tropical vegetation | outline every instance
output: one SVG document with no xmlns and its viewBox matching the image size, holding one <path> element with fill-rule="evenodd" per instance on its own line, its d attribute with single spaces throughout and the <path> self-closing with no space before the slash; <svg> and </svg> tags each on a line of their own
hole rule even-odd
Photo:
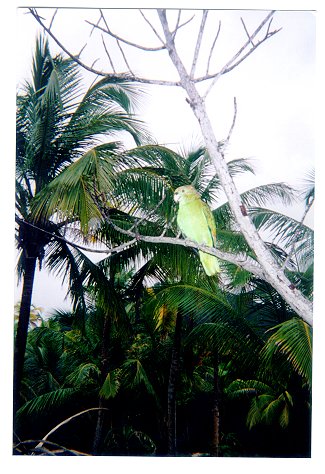
<svg viewBox="0 0 325 474">
<path fill-rule="evenodd" d="M 177 152 L 155 144 L 133 113 L 132 105 L 137 97 L 128 81 L 110 83 L 109 78 L 97 82 L 83 95 L 76 65 L 63 57 L 51 58 L 47 42 L 41 38 L 37 43 L 34 64 L 34 80 L 18 98 L 17 129 L 17 227 L 18 247 L 21 251 L 18 268 L 24 282 L 16 335 L 14 454 L 54 455 L 146 455 L 265 456 L 308 457 L 310 453 L 310 427 L 312 371 L 312 328 L 295 313 L 275 290 L 263 279 L 232 261 L 222 260 L 221 277 L 208 277 L 201 268 L 196 249 L 177 244 L 178 233 L 173 192 L 179 185 L 192 184 L 213 210 L 218 232 L 218 248 L 224 255 L 247 256 L 254 262 L 254 256 L 240 233 L 204 146 Z M 307 225 L 272 209 L 277 204 L 288 205 L 302 198 L 308 212 L 315 197 L 312 183 L 300 194 L 282 182 L 257 187 L 242 193 L 242 201 L 274 257 L 284 268 L 290 281 L 308 298 L 312 299 L 313 269 L 313 232 Z M 69 281 L 69 290 L 74 303 L 71 312 L 58 312 L 29 327 L 33 279 L 37 260 Z M 248 160 L 237 159 L 227 162 L 232 177 L 254 171 Z M 117 133 L 133 136 L 135 147 L 130 149 L 111 139 Z M 107 252 L 97 265 L 81 250 L 85 248 Z"/>
</svg>

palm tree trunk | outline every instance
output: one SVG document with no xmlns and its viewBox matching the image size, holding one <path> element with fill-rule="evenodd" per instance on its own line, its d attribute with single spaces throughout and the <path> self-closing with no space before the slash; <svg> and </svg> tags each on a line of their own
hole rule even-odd
<svg viewBox="0 0 325 474">
<path fill-rule="evenodd" d="M 214 395 L 213 400 L 213 406 L 212 410 L 213 416 L 213 433 L 212 440 L 211 455 L 217 457 L 219 456 L 220 434 L 220 409 L 219 411 L 220 395 L 219 381 L 218 368 L 219 364 L 217 351 L 214 356 L 214 371 L 213 384 L 214 386 L 213 391 Z"/>
<path fill-rule="evenodd" d="M 104 319 L 103 334 L 102 338 L 101 357 L 101 374 L 100 378 L 102 384 L 104 382 L 108 372 L 109 364 L 109 354 L 108 352 L 110 335 L 111 325 L 111 320 L 109 314 L 105 314 Z M 103 428 L 104 417 L 105 415 L 104 410 L 99 410 L 98 412 L 96 425 L 93 443 L 93 453 L 96 454 L 98 453 L 102 436 Z M 105 408 L 105 401 L 103 397 L 99 396 L 98 408 Z"/>
<path fill-rule="evenodd" d="M 26 347 L 31 303 L 37 257 L 34 256 L 30 257 L 26 256 L 26 260 L 23 279 L 23 285 L 21 303 L 14 349 L 14 398 L 13 396 L 14 404 L 14 421 L 16 413 L 20 406 L 20 393 Z"/>
<path fill-rule="evenodd" d="M 168 388 L 168 397 L 167 418 L 168 440 L 168 456 L 175 456 L 177 452 L 176 423 L 176 402 L 177 384 L 179 371 L 180 359 L 181 334 L 182 322 L 182 317 L 180 313 L 177 313 L 174 337 L 174 342 L 172 352 Z"/>
</svg>

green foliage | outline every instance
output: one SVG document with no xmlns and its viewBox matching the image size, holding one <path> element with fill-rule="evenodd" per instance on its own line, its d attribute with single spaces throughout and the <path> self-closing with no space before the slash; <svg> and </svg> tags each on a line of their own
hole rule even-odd
<svg viewBox="0 0 325 474">
<path fill-rule="evenodd" d="M 99 395 L 104 398 L 107 399 L 111 398 L 116 396 L 119 390 L 121 384 L 120 379 L 120 370 L 118 369 L 116 370 L 112 370 L 114 371 L 108 373 L 102 386 L 99 392 Z"/>
<path fill-rule="evenodd" d="M 223 261 L 220 278 L 208 278 L 202 270 L 196 250 L 180 246 L 148 243 L 139 240 L 118 254 L 109 255 L 96 264 L 61 239 L 62 231 L 108 246 L 119 245 L 130 238 L 115 228 L 130 229 L 140 234 L 178 236 L 172 192 L 180 185 L 192 184 L 212 208 L 217 227 L 217 247 L 221 250 L 255 258 L 237 227 L 228 204 L 220 204 L 224 192 L 204 146 L 177 153 L 161 146 L 150 144 L 142 123 L 133 114 L 133 105 L 138 96 L 136 88 L 126 80 L 118 83 L 105 78 L 97 82 L 77 101 L 82 91 L 77 68 L 69 59 L 51 58 L 46 41 L 39 38 L 33 68 L 33 81 L 18 98 L 17 133 L 17 211 L 22 219 L 50 233 L 37 235 L 40 248 L 38 255 L 54 273 L 69 280 L 69 291 L 75 302 L 73 314 L 58 313 L 39 327 L 29 330 L 22 393 L 25 402 L 19 411 L 19 419 L 25 430 L 32 416 L 38 436 L 42 436 L 41 424 L 50 421 L 51 426 L 74 413 L 78 407 L 104 406 L 108 410 L 96 425 L 104 424 L 101 438 L 102 454 L 166 454 L 167 403 L 174 353 L 178 350 L 176 394 L 178 434 L 183 433 L 180 442 L 182 452 L 189 454 L 202 442 L 207 453 L 211 442 L 212 409 L 217 395 L 223 433 L 220 453 L 236 451 L 237 455 L 257 454 L 246 440 L 255 427 L 278 427 L 294 437 L 297 425 L 306 426 L 295 414 L 295 406 L 308 408 L 311 383 L 312 338 L 311 328 L 298 318 L 273 288 L 247 271 Z M 258 230 L 269 235 L 273 243 L 266 243 L 277 261 L 287 265 L 286 272 L 293 283 L 311 298 L 313 269 L 313 231 L 303 224 L 265 207 L 277 202 L 288 205 L 298 197 L 293 189 L 282 183 L 261 186 L 242 193 L 241 198 Z M 138 147 L 126 151 L 118 141 L 102 144 L 103 133 L 112 138 L 122 131 L 132 135 Z M 90 452 L 95 428 L 95 418 L 85 417 L 79 437 Z M 227 163 L 233 179 L 243 173 L 254 173 L 249 160 L 239 159 Z M 307 205 L 313 199 L 313 190 L 308 188 L 303 195 Z M 182 318 L 177 348 L 175 326 Z M 17 239 L 22 249 L 25 244 L 22 229 Z M 237 411 L 231 420 L 227 419 L 235 406 Z M 293 244 L 296 252 L 287 257 Z M 250 431 L 241 423 L 244 418 Z M 66 441 L 72 438 L 67 430 Z"/>
<path fill-rule="evenodd" d="M 278 365 L 289 362 L 293 370 L 297 372 L 310 387 L 312 382 L 312 328 L 301 319 L 293 318 L 272 328 L 272 334 L 268 339 L 262 352 L 262 359 L 266 366 L 271 367 L 275 360 Z"/>
</svg>

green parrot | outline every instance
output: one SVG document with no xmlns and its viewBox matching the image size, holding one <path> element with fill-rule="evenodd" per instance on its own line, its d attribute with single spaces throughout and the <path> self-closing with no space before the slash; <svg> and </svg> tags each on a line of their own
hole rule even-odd
<svg viewBox="0 0 325 474">
<path fill-rule="evenodd" d="M 216 227 L 213 215 L 208 205 L 201 200 L 200 195 L 192 185 L 185 185 L 177 188 L 174 193 L 174 201 L 179 204 L 177 219 L 178 226 L 182 233 L 188 238 L 200 244 L 204 244 L 213 248 L 216 243 Z M 220 272 L 220 268 L 218 260 L 215 256 L 199 251 L 200 260 L 207 275 L 212 276 Z"/>
</svg>

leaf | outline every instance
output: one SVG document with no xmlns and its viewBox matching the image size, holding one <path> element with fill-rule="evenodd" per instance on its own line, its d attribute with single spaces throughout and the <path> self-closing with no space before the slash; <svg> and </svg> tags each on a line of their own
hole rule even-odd
<svg viewBox="0 0 325 474">
<path fill-rule="evenodd" d="M 60 389 L 43 394 L 25 403 L 17 412 L 17 416 L 20 417 L 24 415 L 32 416 L 33 415 L 38 415 L 52 408 L 57 407 L 64 405 L 67 401 L 71 401 L 78 394 L 78 390 L 71 388 L 60 388 Z"/>
<path fill-rule="evenodd" d="M 262 359 L 266 365 L 271 366 L 275 357 L 279 355 L 291 364 L 293 370 L 297 372 L 307 383 L 311 388 L 312 378 L 312 329 L 304 320 L 297 318 L 293 318 L 274 327 L 271 331 L 273 332 L 267 341 L 261 353 Z"/>
<path fill-rule="evenodd" d="M 121 383 L 120 382 L 120 372 L 118 369 L 108 373 L 102 386 L 99 392 L 99 395 L 105 399 L 114 398 L 117 394 L 120 388 Z"/>
</svg>

